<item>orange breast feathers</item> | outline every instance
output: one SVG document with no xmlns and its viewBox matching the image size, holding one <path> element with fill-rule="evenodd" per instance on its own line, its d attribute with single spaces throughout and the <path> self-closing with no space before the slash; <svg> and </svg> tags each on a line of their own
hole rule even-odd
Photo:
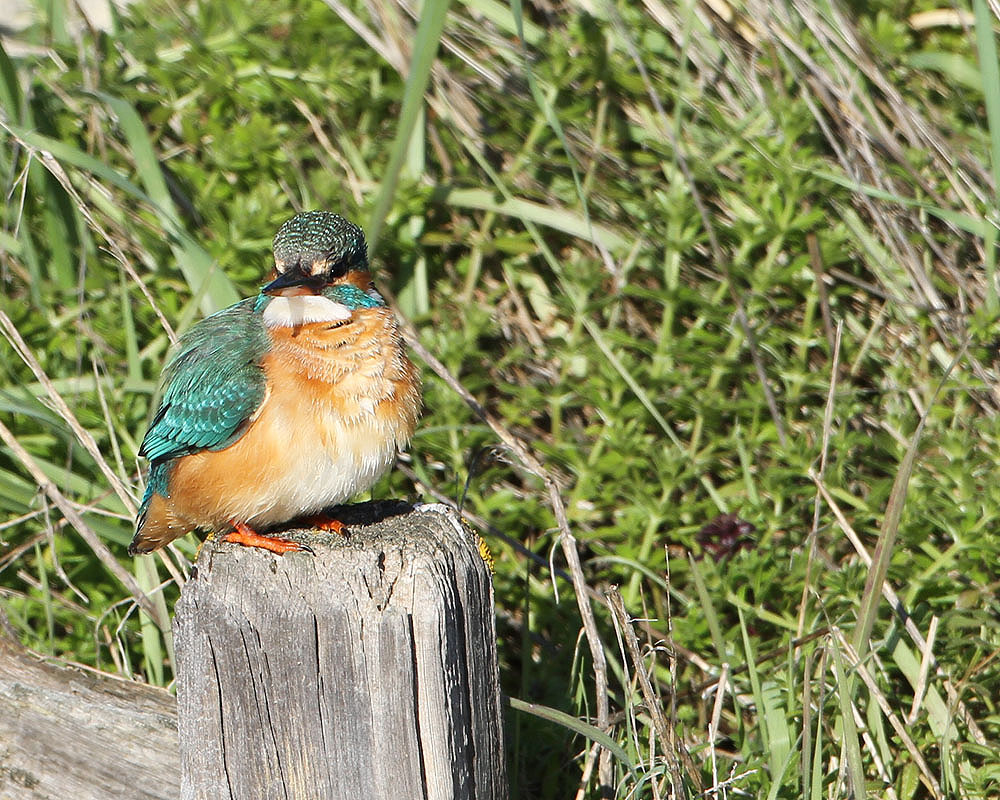
<svg viewBox="0 0 1000 800">
<path fill-rule="evenodd" d="M 271 328 L 272 352 L 263 360 L 269 385 L 276 395 L 287 390 L 296 404 L 309 403 L 326 408 L 328 419 L 336 431 L 344 421 L 362 422 L 374 417 L 401 445 L 408 441 L 413 432 L 420 407 L 420 385 L 417 370 L 406 356 L 393 313 L 389 308 L 354 309 L 349 319 Z"/>
<path fill-rule="evenodd" d="M 273 347 L 263 361 L 268 394 L 239 439 L 225 450 L 196 453 L 179 459 L 170 476 L 170 511 L 192 526 L 223 529 L 233 520 L 264 527 L 321 511 L 370 487 L 393 463 L 397 449 L 405 447 L 414 431 L 421 404 L 419 373 L 407 357 L 391 309 L 380 307 L 357 309 L 343 319 L 268 327 Z"/>
</svg>

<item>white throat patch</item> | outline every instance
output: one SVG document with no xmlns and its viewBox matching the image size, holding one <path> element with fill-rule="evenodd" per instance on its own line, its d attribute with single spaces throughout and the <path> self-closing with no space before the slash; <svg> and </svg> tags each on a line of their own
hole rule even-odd
<svg viewBox="0 0 1000 800">
<path fill-rule="evenodd" d="M 352 312 L 348 307 L 324 297 L 316 295 L 299 295 L 290 297 L 276 296 L 271 299 L 263 313 L 264 325 L 269 328 L 294 327 L 309 323 L 343 321 L 351 319 Z"/>
</svg>

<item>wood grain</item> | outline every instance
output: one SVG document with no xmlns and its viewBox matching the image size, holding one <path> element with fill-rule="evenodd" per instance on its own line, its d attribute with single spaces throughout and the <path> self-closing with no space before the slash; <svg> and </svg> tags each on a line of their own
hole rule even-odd
<svg viewBox="0 0 1000 800">
<path fill-rule="evenodd" d="M 91 670 L 51 664 L 0 634 L 0 800 L 51 800 L 67 798 L 74 800 L 105 800 L 112 797 L 139 800 L 176 800 L 181 790 L 175 700 L 167 691 Z"/>
<path fill-rule="evenodd" d="M 438 505 L 411 512 L 401 503 L 350 506 L 337 516 L 350 526 L 347 537 L 302 530 L 289 534 L 315 551 L 282 555 L 211 541 L 201 552 L 196 575 L 184 588 L 175 616 L 183 798 L 379 800 L 498 800 L 507 796 L 497 670 L 492 584 L 473 537 L 452 512 Z"/>
</svg>

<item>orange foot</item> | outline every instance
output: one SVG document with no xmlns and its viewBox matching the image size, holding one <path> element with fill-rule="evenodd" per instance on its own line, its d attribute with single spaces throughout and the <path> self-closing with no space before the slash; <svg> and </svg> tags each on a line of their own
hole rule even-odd
<svg viewBox="0 0 1000 800">
<path fill-rule="evenodd" d="M 223 541 L 232 542 L 250 547 L 258 547 L 282 555 L 288 552 L 296 552 L 300 551 L 313 552 L 308 546 L 291 540 L 267 536 L 257 533 L 244 523 L 232 521 L 234 530 L 223 537 Z"/>
<path fill-rule="evenodd" d="M 346 537 L 348 534 L 348 527 L 341 521 L 321 514 L 302 518 L 301 522 L 305 525 L 311 528 L 330 532 Z"/>
</svg>

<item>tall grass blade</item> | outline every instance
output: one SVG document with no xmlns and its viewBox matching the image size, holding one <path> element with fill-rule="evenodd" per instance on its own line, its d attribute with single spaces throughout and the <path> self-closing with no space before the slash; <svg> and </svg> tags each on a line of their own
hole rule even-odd
<svg viewBox="0 0 1000 800">
<path fill-rule="evenodd" d="M 588 230 L 591 224 L 587 197 L 580 179 L 576 156 L 570 148 L 568 139 L 552 102 L 557 92 L 553 90 L 551 97 L 545 95 L 539 86 L 526 53 L 522 47 L 522 65 L 532 97 L 537 107 L 541 110 L 548 125 L 556 135 L 566 155 L 576 191 Z M 519 38 L 525 42 L 523 7 L 521 0 L 511 0 L 511 8 Z"/>
<path fill-rule="evenodd" d="M 491 211 L 527 221 L 572 235 L 613 252 L 621 252 L 627 245 L 626 238 L 609 227 L 591 223 L 588 219 L 566 209 L 509 196 L 498 202 L 494 193 L 483 189 L 454 189 L 445 189 L 435 198 L 459 208 L 469 208 Z"/>
<path fill-rule="evenodd" d="M 615 756 L 630 772 L 634 772 L 635 767 L 625 751 L 616 741 L 600 729 L 573 716 L 557 709 L 533 703 L 529 703 L 514 697 L 509 697 L 508 702 L 511 708 L 552 722 L 603 746 Z"/>
<path fill-rule="evenodd" d="M 947 208 L 943 208 L 927 202 L 916 200 L 869 185 L 837 173 L 819 169 L 810 174 L 852 191 L 860 192 L 872 198 L 898 204 L 905 207 L 923 210 L 954 226 L 960 230 L 981 237 L 986 235 L 990 223 L 980 217 Z"/>
<path fill-rule="evenodd" d="M 689 564 L 702 610 L 708 626 L 712 641 L 720 659 L 728 661 L 729 657 L 718 616 L 715 611 L 711 596 L 708 590 L 698 562 L 689 554 Z"/>
<path fill-rule="evenodd" d="M 975 16 L 975 31 L 987 118 L 989 128 L 991 157 L 994 176 L 1000 173 L 1000 64 L 994 31 L 995 21 L 987 0 L 973 0 L 973 8 Z M 1000 185 L 996 194 L 997 205 L 1000 205 Z"/>
<path fill-rule="evenodd" d="M 144 611 L 140 610 L 140 626 L 144 659 L 146 667 L 147 680 L 158 686 L 166 686 L 164 659 L 165 653 L 172 672 L 174 662 L 172 632 L 169 628 L 161 631 L 151 617 Z M 170 617 L 162 591 L 157 591 L 159 585 L 159 580 L 156 562 L 153 558 L 137 557 L 134 561 L 135 576 L 138 584 L 165 618 Z"/>
<path fill-rule="evenodd" d="M 992 168 L 996 190 L 994 208 L 1000 208 L 1000 182 L 996 181 L 1000 173 L 1000 64 L 994 31 L 994 17 L 986 0 L 973 0 L 976 38 L 989 133 Z M 987 283 L 986 305 L 989 312 L 995 315 L 1000 309 L 997 282 L 997 232 L 994 224 L 984 237 Z"/>
<path fill-rule="evenodd" d="M 8 121 L 17 121 L 21 119 L 21 106 L 23 97 L 20 88 L 15 67 L 8 55 L 0 40 L 0 107 L 6 112 Z"/>
<path fill-rule="evenodd" d="M 755 704 L 762 721 L 760 728 L 763 746 L 768 755 L 768 763 L 773 785 L 780 785 L 784 774 L 795 754 L 792 748 L 793 737 L 787 722 L 785 709 L 780 688 L 772 681 L 762 681 L 756 665 L 756 655 L 742 610 L 737 608 L 743 642 L 748 675 Z"/>
<path fill-rule="evenodd" d="M 410 138 L 419 119 L 425 93 L 442 34 L 450 0 L 426 0 L 423 5 L 413 45 L 412 58 L 404 89 L 403 100 L 389 161 L 382 178 L 368 230 L 368 238 L 371 252 L 375 252 L 395 195 L 395 191 L 408 153 Z"/>
<path fill-rule="evenodd" d="M 834 673 L 838 689 L 836 693 L 840 707 L 840 719 L 843 736 L 842 746 L 846 753 L 848 781 L 851 789 L 853 800 L 862 800 L 866 797 L 863 761 L 859 741 L 859 736 L 854 714 L 853 692 L 848 689 L 854 681 L 849 681 L 844 666 L 840 646 L 835 637 L 831 637 L 830 644 L 833 655 Z"/>
<path fill-rule="evenodd" d="M 202 307 L 204 314 L 239 300 L 239 294 L 227 276 L 214 267 L 211 257 L 176 221 L 176 216 L 160 208 L 145 191 L 114 169 L 92 156 L 64 142 L 45 136 L 34 131 L 8 126 L 12 133 L 30 147 L 49 152 L 56 160 L 79 168 L 119 188 L 135 199 L 149 206 L 157 215 L 170 238 L 172 247 L 178 259 L 178 267 L 184 276 L 190 290 L 195 294 L 204 288 Z"/>
<path fill-rule="evenodd" d="M 909 483 L 916 461 L 919 442 L 929 415 L 944 384 L 957 364 L 964 354 L 964 349 L 954 359 L 937 387 L 925 412 L 921 417 L 898 469 L 887 504 L 881 527 L 878 541 L 863 593 L 857 623 L 851 644 L 857 653 L 859 661 L 863 661 L 869 649 L 870 639 L 882 596 L 883 587 L 891 559 L 906 498 Z"/>
<path fill-rule="evenodd" d="M 138 175 L 164 228 L 178 235 L 184 227 L 170 194 L 157 157 L 143 122 L 133 107 L 126 101 L 103 92 L 96 92 L 97 96 L 113 111 L 129 145 Z M 185 235 L 170 243 L 178 265 L 192 292 L 201 292 L 200 309 L 206 315 L 237 302 L 241 298 L 227 275 L 217 268 L 209 254 L 190 237 Z"/>
</svg>

